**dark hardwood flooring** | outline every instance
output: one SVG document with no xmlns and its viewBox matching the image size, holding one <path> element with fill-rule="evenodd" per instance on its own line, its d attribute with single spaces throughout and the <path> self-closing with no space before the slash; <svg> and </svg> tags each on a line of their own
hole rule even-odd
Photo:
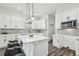
<svg viewBox="0 0 79 59">
<path fill-rule="evenodd" d="M 53 47 L 52 41 L 49 41 L 48 48 L 48 53 L 49 51 L 48 56 L 75 56 L 75 51 L 68 48 L 63 48 L 65 47 L 59 48 L 58 48 L 54 46 Z"/>
</svg>

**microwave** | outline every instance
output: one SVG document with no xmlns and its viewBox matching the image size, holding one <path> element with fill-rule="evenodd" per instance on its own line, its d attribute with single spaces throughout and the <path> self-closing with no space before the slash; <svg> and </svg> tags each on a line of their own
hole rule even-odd
<svg viewBox="0 0 79 59">
<path fill-rule="evenodd" d="M 73 21 L 69 21 L 63 22 L 61 24 L 61 28 L 77 28 L 77 20 L 71 20 Z"/>
</svg>

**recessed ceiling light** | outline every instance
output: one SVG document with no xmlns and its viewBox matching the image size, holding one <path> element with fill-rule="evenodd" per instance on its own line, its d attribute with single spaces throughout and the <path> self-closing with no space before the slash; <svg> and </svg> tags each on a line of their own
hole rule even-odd
<svg viewBox="0 0 79 59">
<path fill-rule="evenodd" d="M 22 8 L 19 6 L 16 8 L 19 10 Z"/>
</svg>

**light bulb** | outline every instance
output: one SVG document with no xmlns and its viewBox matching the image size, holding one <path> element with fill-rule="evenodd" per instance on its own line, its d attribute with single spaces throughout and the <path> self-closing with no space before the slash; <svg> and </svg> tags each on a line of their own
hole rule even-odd
<svg viewBox="0 0 79 59">
<path fill-rule="evenodd" d="M 32 21 L 33 20 L 36 18 L 32 17 Z"/>
<path fill-rule="evenodd" d="M 28 23 L 29 22 L 32 20 L 28 19 Z"/>
</svg>

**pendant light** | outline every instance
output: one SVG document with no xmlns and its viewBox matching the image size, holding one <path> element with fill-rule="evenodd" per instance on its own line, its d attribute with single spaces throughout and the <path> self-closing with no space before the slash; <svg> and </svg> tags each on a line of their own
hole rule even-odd
<svg viewBox="0 0 79 59">
<path fill-rule="evenodd" d="M 28 12 L 27 23 L 31 24 L 34 19 L 35 19 L 34 16 L 34 4 L 33 3 L 29 3 L 27 4 L 28 8 Z"/>
<path fill-rule="evenodd" d="M 32 20 L 36 19 L 34 17 L 34 4 L 32 2 Z"/>
</svg>

